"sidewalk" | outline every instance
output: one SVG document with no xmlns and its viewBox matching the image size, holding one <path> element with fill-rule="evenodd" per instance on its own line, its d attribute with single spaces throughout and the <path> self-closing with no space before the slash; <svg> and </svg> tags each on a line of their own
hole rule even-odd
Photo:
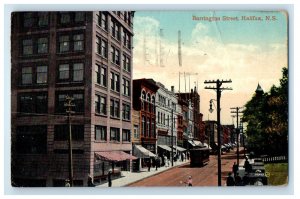
<svg viewBox="0 0 300 199">
<path fill-rule="evenodd" d="M 157 172 L 155 168 L 151 167 L 150 172 L 148 172 L 148 168 L 143 168 L 143 170 L 139 172 L 136 172 L 122 171 L 121 176 L 120 178 L 113 179 L 112 182 L 112 187 L 122 187 L 141 180 L 148 177 L 161 173 L 168 170 L 185 164 L 189 164 L 189 161 L 185 161 L 181 162 L 182 161 L 176 161 L 178 162 L 174 162 L 174 166 L 166 167 L 164 166 L 157 169 Z M 108 187 L 108 182 L 106 182 L 105 183 L 95 186 L 97 187 Z"/>
</svg>

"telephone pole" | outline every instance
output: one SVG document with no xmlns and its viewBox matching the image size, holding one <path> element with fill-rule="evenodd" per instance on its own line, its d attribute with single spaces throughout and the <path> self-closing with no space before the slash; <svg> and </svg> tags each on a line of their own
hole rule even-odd
<svg viewBox="0 0 300 199">
<path fill-rule="evenodd" d="M 234 107 L 229 109 L 234 110 L 236 111 L 231 111 L 231 113 L 236 113 L 236 119 L 237 117 L 236 123 L 237 121 L 236 125 L 236 129 L 237 141 L 237 164 L 239 167 L 239 131 L 240 131 L 238 123 L 239 114 L 242 113 L 240 109 L 242 109 L 242 107 Z"/>
<path fill-rule="evenodd" d="M 69 140 L 68 138 L 69 146 L 69 163 L 68 167 L 69 169 L 69 174 L 70 186 L 73 187 L 73 168 L 72 151 L 72 137 L 71 120 L 71 114 L 75 112 L 73 110 L 72 112 L 72 107 L 76 106 L 71 102 L 75 99 L 69 96 L 66 96 L 65 101 L 66 99 L 66 104 L 65 102 L 64 107 L 66 107 L 66 113 L 68 114 L 68 118 L 69 134 Z"/>
<path fill-rule="evenodd" d="M 221 92 L 224 90 L 232 90 L 232 88 L 227 88 L 221 87 L 223 83 L 232 83 L 232 81 L 230 80 L 222 80 L 216 79 L 218 80 L 211 80 L 207 81 L 207 80 L 203 83 L 208 84 L 216 84 L 216 87 L 205 87 L 205 89 L 212 89 L 217 91 L 217 131 L 218 147 L 217 145 L 218 153 L 218 186 L 221 186 L 221 141 L 220 130 L 221 132 L 220 115 L 220 104 Z"/>
<path fill-rule="evenodd" d="M 174 148 L 173 139 L 173 121 L 174 123 L 173 118 L 173 108 L 172 106 L 171 115 L 171 121 L 172 119 L 171 123 L 172 127 L 171 125 L 171 142 L 172 142 L 171 144 L 172 148 L 171 146 L 171 151 L 172 157 L 171 155 L 172 164 L 172 168 L 174 164 L 174 156 L 173 149 L 174 151 L 173 146 Z"/>
</svg>

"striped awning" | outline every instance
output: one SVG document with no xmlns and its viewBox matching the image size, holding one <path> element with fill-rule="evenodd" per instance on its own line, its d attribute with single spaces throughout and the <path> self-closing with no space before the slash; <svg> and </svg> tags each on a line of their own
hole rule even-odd
<svg viewBox="0 0 300 199">
<path fill-rule="evenodd" d="M 181 152 L 186 151 L 186 149 L 178 146 L 174 146 L 174 148 Z"/>
<path fill-rule="evenodd" d="M 103 152 L 95 152 L 96 157 L 102 160 L 107 161 L 112 161 L 116 162 L 128 160 L 133 160 L 137 159 L 136 157 L 124 152 L 125 151 L 105 151 Z"/>
<path fill-rule="evenodd" d="M 171 152 L 172 150 L 169 146 L 165 145 L 159 145 L 157 146 L 167 151 Z"/>
<path fill-rule="evenodd" d="M 133 150 L 133 155 L 139 158 L 144 158 L 155 157 L 156 155 L 142 146 L 140 145 L 134 145 Z"/>
</svg>

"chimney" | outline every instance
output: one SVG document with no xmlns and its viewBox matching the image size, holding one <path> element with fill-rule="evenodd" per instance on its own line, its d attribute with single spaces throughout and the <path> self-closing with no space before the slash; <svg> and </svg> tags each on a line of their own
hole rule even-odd
<svg viewBox="0 0 300 199">
<path fill-rule="evenodd" d="M 171 90 L 174 94 L 174 86 L 171 86 Z"/>
</svg>

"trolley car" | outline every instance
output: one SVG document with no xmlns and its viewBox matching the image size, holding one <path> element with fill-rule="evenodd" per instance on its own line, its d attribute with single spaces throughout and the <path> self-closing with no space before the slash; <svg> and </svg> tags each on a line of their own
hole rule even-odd
<svg viewBox="0 0 300 199">
<path fill-rule="evenodd" d="M 209 148 L 193 148 L 195 149 L 190 149 L 190 166 L 193 167 L 197 167 L 202 166 L 209 161 L 209 156 L 210 152 Z"/>
</svg>

